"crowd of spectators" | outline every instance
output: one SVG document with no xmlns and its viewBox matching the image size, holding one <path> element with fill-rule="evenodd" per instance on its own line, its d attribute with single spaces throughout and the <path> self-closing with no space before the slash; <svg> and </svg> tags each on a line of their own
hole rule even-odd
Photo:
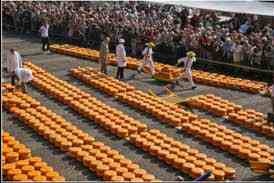
<svg viewBox="0 0 274 183">
<path fill-rule="evenodd" d="M 113 49 L 122 36 L 126 41 L 125 46 L 130 55 L 138 57 L 141 53 L 145 42 L 152 41 L 156 43 L 155 51 L 164 54 L 176 55 L 177 58 L 185 55 L 186 51 L 191 50 L 195 51 L 200 58 L 243 64 L 268 69 L 274 69 L 273 53 L 274 33 L 273 25 L 261 23 L 256 15 L 231 14 L 229 21 L 222 22 L 217 12 L 187 8 L 171 5 L 167 5 L 144 2 L 136 2 L 132 1 L 126 2 L 76 2 L 54 1 L 48 2 L 39 1 L 17 2 L 7 1 L 3 3 L 3 23 L 4 29 L 11 30 L 24 34 L 31 33 L 37 33 L 41 24 L 45 20 L 49 22 L 50 28 L 50 37 L 62 37 L 67 42 L 93 48 L 98 48 L 102 39 L 102 33 L 110 35 L 111 41 L 111 49 Z"/>
</svg>

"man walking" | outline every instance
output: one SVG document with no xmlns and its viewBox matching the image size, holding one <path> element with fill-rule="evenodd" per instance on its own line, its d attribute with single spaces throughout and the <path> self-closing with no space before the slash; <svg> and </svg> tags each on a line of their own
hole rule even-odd
<svg viewBox="0 0 274 183">
<path fill-rule="evenodd" d="M 107 64 L 109 51 L 109 47 L 110 37 L 106 36 L 101 44 L 100 49 L 100 60 L 101 68 L 101 72 L 107 74 Z"/>
<path fill-rule="evenodd" d="M 119 43 L 116 47 L 116 52 L 117 68 L 117 73 L 116 78 L 119 79 L 124 79 L 124 68 L 125 68 L 127 64 L 126 59 L 126 55 L 125 46 L 124 48 L 125 40 L 120 38 Z"/>
<path fill-rule="evenodd" d="M 42 44 L 42 49 L 44 53 L 49 50 L 49 33 L 48 35 L 49 27 L 49 23 L 48 25 L 47 21 L 44 21 L 43 25 L 40 27 L 39 31 L 41 36 Z"/>
<path fill-rule="evenodd" d="M 152 48 L 156 47 L 155 46 L 155 44 L 151 42 L 149 43 L 147 43 L 145 48 L 142 53 L 143 55 L 143 62 L 140 66 L 137 71 L 139 72 L 137 73 L 141 73 L 141 72 L 144 68 L 146 66 L 148 67 L 152 76 L 156 73 L 155 72 L 154 64 L 152 56 L 153 52 Z"/>
<path fill-rule="evenodd" d="M 15 70 L 18 68 L 22 68 L 22 59 L 19 53 L 13 49 L 10 49 L 10 50 L 7 56 L 7 69 L 8 71 L 11 75 L 11 84 L 14 85 L 15 85 L 15 78 L 16 80 Z"/>
<path fill-rule="evenodd" d="M 179 64 L 184 63 L 184 71 L 187 78 L 191 85 L 191 88 L 194 89 L 197 87 L 194 83 L 192 77 L 192 72 L 191 70 L 193 62 L 197 61 L 196 60 L 196 54 L 194 52 L 190 51 L 188 53 L 187 51 L 187 56 L 180 59 L 178 61 L 177 65 L 181 65 Z"/>
</svg>

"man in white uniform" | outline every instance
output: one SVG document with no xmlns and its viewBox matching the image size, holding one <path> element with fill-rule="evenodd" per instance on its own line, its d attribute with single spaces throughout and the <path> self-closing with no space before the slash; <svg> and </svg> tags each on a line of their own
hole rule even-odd
<svg viewBox="0 0 274 183">
<path fill-rule="evenodd" d="M 41 36 L 42 44 L 42 49 L 44 52 L 49 50 L 49 33 L 48 35 L 49 28 L 49 24 L 45 21 L 41 27 L 40 27 L 39 31 Z"/>
<path fill-rule="evenodd" d="M 194 52 L 190 51 L 191 52 L 187 52 L 187 56 L 179 59 L 177 65 L 181 65 L 179 64 L 184 63 L 184 69 L 185 75 L 190 83 L 193 90 L 194 89 L 197 87 L 194 83 L 192 77 L 192 72 L 191 70 L 193 62 L 197 61 L 196 60 L 196 54 Z"/>
<path fill-rule="evenodd" d="M 116 47 L 116 53 L 117 69 L 117 73 L 116 78 L 119 79 L 124 79 L 124 68 L 125 68 L 127 64 L 126 59 L 126 53 L 124 45 L 125 41 L 124 39 L 120 39 L 119 42 L 119 43 Z"/>
<path fill-rule="evenodd" d="M 14 85 L 15 85 L 15 80 L 16 78 L 15 71 L 17 68 L 21 68 L 22 66 L 22 59 L 19 53 L 13 49 L 10 49 L 10 50 L 7 56 L 7 69 L 8 71 L 11 75 L 11 84 Z"/>
<path fill-rule="evenodd" d="M 16 78 L 17 78 L 19 82 L 18 83 L 19 85 L 22 89 L 24 93 L 28 92 L 26 90 L 26 83 L 27 83 L 32 80 L 33 77 L 32 74 L 31 70 L 24 68 L 17 68 L 15 71 Z"/>
<path fill-rule="evenodd" d="M 140 66 L 137 71 L 139 72 L 137 73 L 141 73 L 141 72 L 144 68 L 145 66 L 149 67 L 150 71 L 152 75 L 152 77 L 155 73 L 154 63 L 153 60 L 152 56 L 153 52 L 152 48 L 156 47 L 155 46 L 154 43 L 150 42 L 151 43 L 147 43 L 145 48 L 142 53 L 144 57 L 143 58 L 143 62 Z"/>
</svg>

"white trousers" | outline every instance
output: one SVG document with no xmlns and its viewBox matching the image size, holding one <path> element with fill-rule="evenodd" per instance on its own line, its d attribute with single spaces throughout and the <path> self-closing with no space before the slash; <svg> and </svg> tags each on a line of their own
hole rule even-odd
<svg viewBox="0 0 274 183">
<path fill-rule="evenodd" d="M 185 73 L 185 77 L 187 78 L 191 85 L 191 87 L 194 87 L 195 85 L 193 81 L 192 74 L 191 70 L 186 70 Z"/>
<path fill-rule="evenodd" d="M 151 60 L 147 60 L 143 61 L 143 62 L 138 68 L 139 72 L 140 70 L 141 72 L 142 68 L 143 70 L 146 65 L 149 69 L 152 75 L 156 74 L 155 73 L 154 62 Z"/>
</svg>

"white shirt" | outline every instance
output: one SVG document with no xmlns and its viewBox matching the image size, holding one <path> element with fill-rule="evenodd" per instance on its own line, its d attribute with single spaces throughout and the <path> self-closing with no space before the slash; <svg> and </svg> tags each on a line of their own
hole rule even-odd
<svg viewBox="0 0 274 183">
<path fill-rule="evenodd" d="M 7 66 L 8 72 L 14 72 L 17 68 L 21 68 L 22 66 L 22 59 L 20 55 L 16 50 L 13 54 L 10 52 L 8 53 L 7 58 Z"/>
<path fill-rule="evenodd" d="M 41 37 L 45 38 L 49 36 L 48 35 L 49 26 L 47 23 L 46 25 L 42 25 L 39 30 L 39 31 L 41 35 Z"/>
<path fill-rule="evenodd" d="M 190 59 L 187 57 L 185 57 L 178 60 L 179 63 L 184 62 L 184 67 L 185 71 L 191 72 L 191 68 L 192 68 L 193 61 L 196 61 L 194 59 Z"/>
<path fill-rule="evenodd" d="M 126 67 L 126 53 L 125 48 L 123 44 L 118 44 L 116 47 L 116 58 L 118 65 L 118 67 Z"/>
<path fill-rule="evenodd" d="M 25 83 L 31 81 L 33 77 L 32 74 L 31 70 L 24 68 L 17 68 L 15 71 L 16 76 L 19 78 L 19 82 L 21 83 L 21 82 Z"/>
<path fill-rule="evenodd" d="M 153 53 L 152 48 L 150 48 L 146 47 L 143 51 L 142 53 L 144 56 L 144 60 L 148 60 L 152 61 L 152 55 Z"/>
</svg>

